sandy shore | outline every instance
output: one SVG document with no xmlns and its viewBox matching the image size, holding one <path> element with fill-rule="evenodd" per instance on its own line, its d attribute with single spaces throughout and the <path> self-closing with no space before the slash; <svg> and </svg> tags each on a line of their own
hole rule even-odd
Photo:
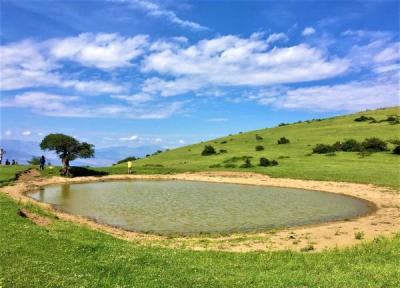
<svg viewBox="0 0 400 288">
<path fill-rule="evenodd" d="M 79 177 L 70 179 L 59 177 L 46 178 L 34 177 L 30 175 L 22 176 L 15 185 L 1 188 L 0 191 L 9 195 L 16 200 L 32 202 L 52 211 L 61 219 L 80 223 L 100 231 L 111 234 L 117 237 L 145 245 L 169 247 L 176 247 L 197 250 L 219 250 L 241 252 L 253 251 L 282 250 L 286 249 L 299 251 L 305 247 L 312 245 L 315 252 L 330 248 L 350 246 L 365 241 L 369 241 L 381 235 L 391 237 L 395 234 L 400 232 L 400 193 L 388 189 L 371 185 L 338 182 L 298 180 L 281 178 L 272 178 L 265 175 L 250 173 L 222 172 L 203 172 L 201 173 L 186 173 L 171 175 L 114 175 L 99 177 Z M 369 202 L 373 209 L 370 214 L 354 219 L 297 227 L 274 231 L 251 233 L 237 233 L 226 236 L 214 237 L 206 236 L 180 237 L 162 236 L 132 232 L 102 224 L 86 218 L 72 215 L 56 210 L 50 205 L 36 201 L 26 196 L 27 192 L 47 185 L 63 183 L 77 183 L 97 181 L 123 180 L 124 179 L 169 179 L 257 185 L 298 188 L 338 193 L 360 198 Z M 356 239 L 355 232 L 362 232 L 363 240 Z"/>
</svg>

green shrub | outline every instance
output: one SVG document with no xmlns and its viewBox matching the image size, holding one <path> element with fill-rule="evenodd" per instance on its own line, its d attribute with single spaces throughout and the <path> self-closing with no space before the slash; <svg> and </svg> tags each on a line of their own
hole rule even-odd
<svg viewBox="0 0 400 288">
<path fill-rule="evenodd" d="M 362 148 L 367 151 L 371 152 L 375 152 L 386 151 L 388 150 L 386 142 L 376 137 L 371 137 L 373 138 L 368 138 L 363 141 L 362 144 Z"/>
<path fill-rule="evenodd" d="M 280 144 L 286 144 L 290 143 L 290 140 L 284 137 L 281 137 L 278 141 L 277 143 Z"/>
<path fill-rule="evenodd" d="M 358 122 L 371 121 L 369 120 L 376 121 L 373 117 L 369 117 L 364 115 L 362 115 L 359 117 L 354 119 L 354 121 Z"/>
<path fill-rule="evenodd" d="M 128 157 L 118 161 L 117 164 L 119 164 L 130 161 L 134 161 L 140 159 L 140 158 L 132 156 L 133 157 Z"/>
<path fill-rule="evenodd" d="M 225 140 L 221 142 L 219 143 L 221 144 L 226 144 L 228 142 Z"/>
<path fill-rule="evenodd" d="M 40 165 L 40 157 L 38 156 L 33 156 L 31 159 L 31 160 L 26 161 L 29 163 L 27 164 L 34 165 Z"/>
<path fill-rule="evenodd" d="M 335 152 L 335 148 L 331 145 L 323 144 L 317 144 L 313 149 L 313 153 L 320 154 L 324 154 L 332 152 Z"/>
<path fill-rule="evenodd" d="M 393 154 L 400 155 L 400 145 L 397 145 L 393 150 Z"/>
<path fill-rule="evenodd" d="M 335 151 L 342 151 L 342 143 L 340 141 L 336 141 L 338 142 L 335 142 L 332 146 Z"/>
<path fill-rule="evenodd" d="M 225 149 L 221 149 L 220 148 L 219 153 L 224 154 L 222 153 L 226 153 L 229 152 Z"/>
<path fill-rule="evenodd" d="M 224 164 L 224 167 L 227 168 L 236 168 L 237 167 L 236 164 L 231 163 L 228 163 Z"/>
<path fill-rule="evenodd" d="M 400 145 L 400 139 L 391 139 L 386 141 L 388 142 L 395 145 Z"/>
<path fill-rule="evenodd" d="M 264 150 L 264 146 L 260 145 L 257 145 L 255 148 L 256 151 L 263 151 Z"/>
<path fill-rule="evenodd" d="M 362 146 L 361 143 L 360 143 L 354 139 L 348 139 L 341 143 L 341 149 L 337 150 L 338 151 L 353 152 L 358 152 L 362 150 Z"/>
<path fill-rule="evenodd" d="M 256 140 L 260 141 L 263 140 L 263 137 L 258 134 L 255 135 L 256 139 Z"/>
<path fill-rule="evenodd" d="M 251 164 L 251 161 L 249 157 L 248 156 L 245 160 L 244 158 L 244 162 L 243 164 L 238 167 L 240 168 L 250 168 L 254 166 Z"/>
<path fill-rule="evenodd" d="M 270 160 L 264 157 L 261 157 L 259 160 L 259 166 L 265 167 L 270 166 Z"/>
<path fill-rule="evenodd" d="M 203 156 L 207 156 L 211 155 L 216 154 L 216 152 L 213 146 L 209 145 L 205 145 L 203 150 L 201 154 Z"/>
<path fill-rule="evenodd" d="M 264 157 L 261 157 L 259 160 L 259 166 L 266 167 L 270 166 L 274 166 L 278 165 L 278 162 L 275 160 L 270 160 Z"/>
</svg>

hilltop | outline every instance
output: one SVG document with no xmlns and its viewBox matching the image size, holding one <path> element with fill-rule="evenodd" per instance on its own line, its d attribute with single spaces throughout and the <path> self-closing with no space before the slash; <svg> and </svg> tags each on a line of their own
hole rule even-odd
<svg viewBox="0 0 400 288">
<path fill-rule="evenodd" d="M 228 136 L 175 149 L 135 161 L 134 165 L 138 173 L 172 173 L 190 171 L 237 171 L 262 173 L 275 177 L 282 177 L 306 179 L 345 181 L 363 183 L 370 183 L 398 188 L 400 176 L 399 171 L 400 157 L 391 153 L 395 145 L 388 143 L 389 151 L 361 155 L 356 152 L 335 152 L 336 155 L 328 154 L 312 154 L 312 148 L 317 144 L 330 144 L 352 138 L 362 142 L 365 138 L 376 137 L 386 141 L 400 140 L 399 125 L 384 121 L 388 116 L 400 114 L 399 107 L 381 109 L 361 112 L 353 114 L 325 119 L 316 119 L 299 123 L 287 124 L 277 127 L 258 130 Z M 257 167 L 260 157 L 278 161 L 280 165 L 269 167 Z M 201 155 L 205 145 L 212 145 L 218 153 L 208 156 Z M 248 155 L 254 167 L 248 168 L 238 168 L 243 162 L 240 158 Z M 113 173 L 123 173 L 126 164 L 120 164 L 108 169 Z M 376 122 L 366 121 L 358 122 L 354 120 L 362 115 L 375 118 Z M 285 137 L 290 140 L 289 144 L 276 144 L 281 137 Z M 255 146 L 263 146 L 264 150 L 257 152 Z M 237 166 L 232 169 L 229 163 Z M 218 152 L 225 149 L 227 153 Z"/>
</svg>

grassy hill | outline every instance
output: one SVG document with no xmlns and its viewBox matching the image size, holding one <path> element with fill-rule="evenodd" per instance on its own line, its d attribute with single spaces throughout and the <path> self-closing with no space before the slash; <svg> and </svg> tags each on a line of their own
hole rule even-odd
<svg viewBox="0 0 400 288">
<path fill-rule="evenodd" d="M 136 161 L 134 165 L 137 173 L 171 173 L 189 171 L 249 171 L 267 174 L 271 176 L 304 179 L 329 180 L 368 183 L 400 188 L 400 156 L 393 155 L 391 151 L 375 153 L 366 156 L 360 155 L 356 152 L 336 152 L 335 156 L 320 154 L 312 154 L 312 148 L 318 143 L 329 144 L 351 138 L 361 141 L 369 137 L 378 137 L 385 141 L 395 139 L 400 141 L 400 125 L 394 125 L 386 121 L 378 122 L 392 115 L 400 115 L 399 107 L 393 107 L 326 119 L 309 121 L 272 128 L 264 129 L 228 136 L 213 140 L 168 151 Z M 205 145 L 211 145 L 218 151 L 224 148 L 227 152 L 209 156 L 200 156 Z M 260 157 L 277 160 L 280 165 L 272 167 L 257 167 Z M 233 161 L 231 157 L 241 157 L 244 156 L 251 156 L 252 168 L 238 168 L 244 162 L 241 160 Z M 106 169 L 112 173 L 125 173 L 126 164 L 122 164 Z M 375 118 L 378 123 L 368 123 L 371 121 L 357 122 L 353 120 L 362 115 Z M 291 143 L 282 145 L 277 144 L 277 140 L 283 136 L 289 139 Z M 259 152 L 254 148 L 258 145 L 264 146 L 265 150 Z M 227 168 L 226 163 L 235 164 L 236 168 Z M 256 134 L 260 135 L 264 139 L 256 140 Z M 389 144 L 390 151 L 394 148 L 394 144 Z"/>
</svg>

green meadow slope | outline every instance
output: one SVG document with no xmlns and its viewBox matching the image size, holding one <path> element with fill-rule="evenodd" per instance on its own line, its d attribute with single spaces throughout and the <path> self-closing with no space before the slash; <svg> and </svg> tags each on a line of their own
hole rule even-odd
<svg viewBox="0 0 400 288">
<path fill-rule="evenodd" d="M 361 115 L 374 117 L 378 122 L 385 119 L 390 115 L 400 115 L 399 107 L 393 107 L 315 121 L 311 121 L 237 134 L 168 151 L 133 162 L 137 173 L 172 173 L 188 171 L 248 171 L 262 173 L 275 177 L 285 177 L 303 179 L 328 180 L 378 184 L 398 189 L 400 188 L 400 156 L 394 155 L 391 151 L 375 153 L 364 157 L 355 152 L 336 152 L 336 156 L 329 156 L 322 154 L 311 154 L 313 146 L 320 143 L 329 144 L 351 138 L 361 141 L 370 137 L 378 137 L 385 141 L 395 139 L 400 140 L 400 125 L 393 125 L 388 122 L 373 123 L 365 122 L 357 122 L 353 120 Z M 226 168 L 225 164 L 233 157 L 241 157 L 244 156 L 252 156 L 253 168 Z M 216 150 L 225 149 L 227 153 L 208 156 L 200 156 L 205 145 L 212 145 Z M 272 167 L 257 167 L 260 157 L 277 160 L 280 165 Z M 125 173 L 126 164 L 120 164 L 107 169 L 110 173 Z M 290 144 L 278 145 L 277 140 L 284 136 L 290 140 Z M 265 151 L 256 151 L 254 147 L 258 145 L 264 146 Z M 238 166 L 244 162 L 240 160 L 235 162 L 230 161 Z M 264 140 L 256 140 L 256 134 L 260 135 Z M 394 148 L 394 144 L 389 144 L 390 151 Z"/>
</svg>

